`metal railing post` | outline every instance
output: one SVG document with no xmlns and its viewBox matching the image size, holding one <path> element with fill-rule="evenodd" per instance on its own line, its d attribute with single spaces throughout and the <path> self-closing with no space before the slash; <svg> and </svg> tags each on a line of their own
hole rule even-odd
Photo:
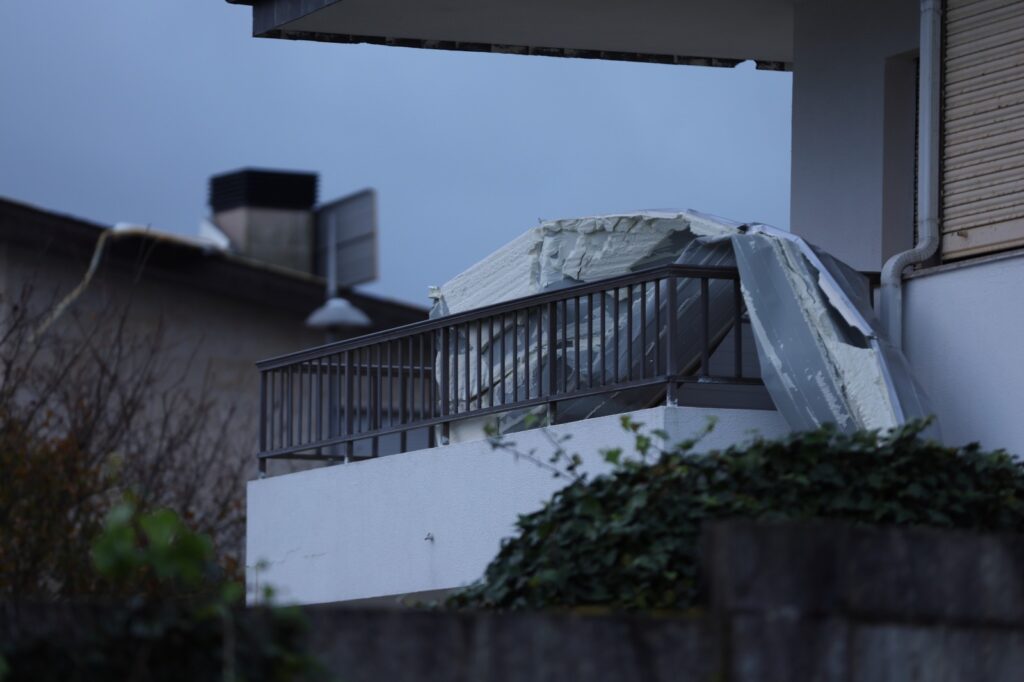
<svg viewBox="0 0 1024 682">
<path fill-rule="evenodd" d="M 344 399 L 345 405 L 345 435 L 348 439 L 345 445 L 345 462 L 347 463 L 354 453 L 354 440 L 352 439 L 354 434 L 353 421 L 355 411 L 357 406 L 353 404 L 353 397 L 354 393 L 353 386 L 354 379 L 353 372 L 352 352 L 348 350 L 345 354 L 345 395 Z"/>
<path fill-rule="evenodd" d="M 701 276 L 700 281 L 701 342 L 701 364 L 700 377 L 708 377 L 710 374 L 710 340 L 709 299 L 709 290 L 708 279 Z"/>
<path fill-rule="evenodd" d="M 442 418 L 449 416 L 450 364 L 450 339 L 449 328 L 446 326 L 441 329 L 441 348 L 442 346 L 441 359 L 442 367 L 441 372 L 440 409 Z M 441 423 L 442 431 L 441 441 L 443 446 L 449 444 L 450 432 L 450 423 L 446 420 Z"/>
<path fill-rule="evenodd" d="M 316 400 L 311 402 L 311 410 L 314 406 L 315 401 L 316 416 L 316 441 L 323 441 L 323 378 L 322 374 L 323 370 L 323 360 L 318 358 L 316 362 Z M 322 450 L 318 449 L 318 455 Z"/>
<path fill-rule="evenodd" d="M 266 453 L 267 449 L 267 373 L 264 371 L 260 371 L 260 406 L 259 429 L 259 447 L 260 455 Z M 264 457 L 258 456 L 258 471 L 260 478 L 265 477 L 267 472 L 267 462 Z"/>
<path fill-rule="evenodd" d="M 733 281 L 734 315 L 734 378 L 742 378 L 743 374 L 742 345 L 742 319 L 743 301 L 741 287 L 738 279 Z"/>
<path fill-rule="evenodd" d="M 676 360 L 676 317 L 678 305 L 677 300 L 677 279 L 674 275 L 666 279 L 667 286 L 666 343 L 666 373 L 667 377 L 666 404 L 672 406 L 678 405 L 678 387 L 676 376 L 678 371 Z"/>
<path fill-rule="evenodd" d="M 259 449 L 261 453 L 267 452 L 267 436 L 266 432 L 267 420 L 267 377 L 265 371 L 260 371 L 260 406 L 259 429 Z"/>
<path fill-rule="evenodd" d="M 548 394 L 551 399 L 548 403 L 548 416 L 549 424 L 554 424 L 556 419 L 557 404 L 554 398 L 558 391 L 558 383 L 557 360 L 558 356 L 557 341 L 557 305 L 549 301 L 547 308 L 548 327 L 547 331 L 548 345 Z"/>
</svg>

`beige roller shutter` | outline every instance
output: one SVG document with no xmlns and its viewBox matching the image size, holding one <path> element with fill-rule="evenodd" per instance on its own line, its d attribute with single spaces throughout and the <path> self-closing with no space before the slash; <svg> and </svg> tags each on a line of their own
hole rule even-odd
<svg viewBox="0 0 1024 682">
<path fill-rule="evenodd" d="M 944 259 L 953 259 L 1024 246 L 1024 0 L 946 0 L 943 90 L 942 246 Z"/>
</svg>

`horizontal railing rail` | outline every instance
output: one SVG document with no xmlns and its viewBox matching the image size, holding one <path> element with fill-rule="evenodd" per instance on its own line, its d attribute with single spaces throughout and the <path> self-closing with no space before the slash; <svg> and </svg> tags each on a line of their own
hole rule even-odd
<svg viewBox="0 0 1024 682">
<path fill-rule="evenodd" d="M 669 265 L 487 306 L 261 361 L 259 456 L 261 473 L 270 459 L 345 461 L 447 443 L 452 429 L 483 418 L 498 419 L 500 428 L 522 427 L 526 414 L 542 412 L 550 423 L 575 419 L 641 402 L 676 404 L 680 387 L 689 384 L 761 385 L 749 335 L 737 271 L 733 268 Z"/>
</svg>

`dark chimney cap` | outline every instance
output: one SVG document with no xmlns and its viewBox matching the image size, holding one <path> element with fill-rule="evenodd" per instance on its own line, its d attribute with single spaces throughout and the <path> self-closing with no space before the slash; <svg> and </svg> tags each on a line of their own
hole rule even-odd
<svg viewBox="0 0 1024 682">
<path fill-rule="evenodd" d="M 214 213 L 242 206 L 252 207 L 309 210 L 317 203 L 317 174 L 312 173 L 254 169 L 241 169 L 211 177 L 209 184 L 209 203 Z"/>
</svg>

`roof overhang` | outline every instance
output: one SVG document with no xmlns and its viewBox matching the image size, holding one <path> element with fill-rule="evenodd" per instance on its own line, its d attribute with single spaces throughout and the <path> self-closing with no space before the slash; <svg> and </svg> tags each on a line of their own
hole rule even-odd
<svg viewBox="0 0 1024 682">
<path fill-rule="evenodd" d="M 717 66 L 730 66 L 753 59 L 761 69 L 787 70 L 793 59 L 793 0 L 305 0 L 227 0 L 253 6 L 253 31 L 255 36 L 343 43 L 364 43 L 425 48 Z"/>
<path fill-rule="evenodd" d="M 257 303 L 262 306 L 283 309 L 302 316 L 323 303 L 325 282 L 323 278 L 256 261 L 239 255 L 191 244 L 172 235 L 142 234 L 134 230 L 109 243 L 103 257 L 104 268 L 119 275 L 130 275 L 134 282 L 141 278 L 166 282 L 173 285 Z M 0 197 L 0 247 L 10 244 L 29 250 L 35 257 L 68 259 L 83 271 L 93 254 L 98 238 L 109 227 Z M 427 312 L 424 308 L 353 290 L 345 289 L 345 299 L 372 317 L 370 331 L 396 327 L 425 319 Z"/>
</svg>

